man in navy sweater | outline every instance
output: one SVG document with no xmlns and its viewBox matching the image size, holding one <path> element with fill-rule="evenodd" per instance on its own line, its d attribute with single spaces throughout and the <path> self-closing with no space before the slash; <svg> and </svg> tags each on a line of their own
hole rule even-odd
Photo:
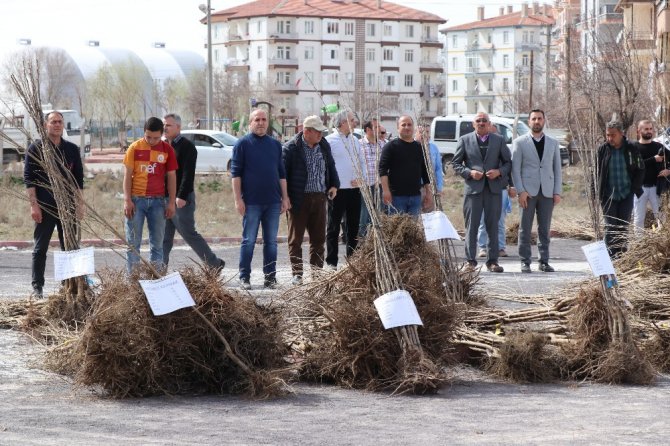
<svg viewBox="0 0 670 446">
<path fill-rule="evenodd" d="M 234 146 L 231 167 L 232 184 L 236 209 L 243 218 L 243 232 L 240 250 L 239 277 L 243 289 L 251 289 L 250 279 L 252 259 L 259 226 L 262 226 L 263 236 L 263 270 L 265 277 L 264 284 L 265 288 L 275 288 L 276 282 L 277 237 L 280 214 L 286 212 L 290 207 L 286 183 L 286 173 L 282 158 L 282 148 L 279 142 L 266 134 L 269 124 L 267 114 L 263 109 L 256 109 L 250 115 L 249 133 L 238 141 Z"/>
<path fill-rule="evenodd" d="M 225 265 L 225 261 L 216 256 L 200 233 L 196 230 L 194 217 L 196 205 L 194 189 L 194 181 L 197 157 L 197 150 L 193 143 L 181 135 L 181 116 L 172 113 L 164 116 L 163 120 L 164 126 L 164 136 L 175 151 L 178 167 L 176 174 L 177 189 L 176 200 L 176 211 L 171 219 L 166 219 L 163 243 L 163 262 L 167 267 L 169 260 L 169 256 L 172 248 L 175 231 L 177 231 L 199 257 L 203 261 L 210 267 L 220 271 Z"/>
<path fill-rule="evenodd" d="M 44 160 L 42 152 L 43 141 L 37 141 L 29 146 L 24 167 L 24 179 L 30 204 L 31 216 L 35 223 L 34 234 L 34 247 L 32 255 L 32 282 L 33 292 L 36 298 L 42 298 L 47 252 L 54 228 L 57 228 L 61 250 L 65 249 L 62 223 L 59 217 L 57 205 L 51 189 L 51 183 L 49 177 L 44 169 Z M 63 115 L 57 111 L 53 111 L 46 116 L 46 132 L 51 145 L 56 148 L 55 155 L 60 161 L 62 175 L 76 183 L 71 186 L 79 191 L 73 199 L 78 219 L 83 216 L 83 196 L 80 192 L 83 188 L 83 167 L 78 146 L 62 138 L 64 122 Z"/>
</svg>

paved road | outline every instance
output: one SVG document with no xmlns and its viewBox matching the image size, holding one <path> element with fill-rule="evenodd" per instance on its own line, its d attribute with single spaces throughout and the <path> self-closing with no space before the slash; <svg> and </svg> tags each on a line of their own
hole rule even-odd
<svg viewBox="0 0 670 446">
<path fill-rule="evenodd" d="M 295 396 L 269 401 L 252 401 L 237 397 L 162 397 L 116 401 L 97 397 L 90 389 L 73 389 L 67 380 L 31 367 L 39 358 L 40 349 L 22 334 L 0 329 L 0 445 L 35 445 L 54 444 L 81 445 L 104 444 L 144 445 L 153 444 L 189 445 L 230 444 L 531 444 L 667 444 L 670 433 L 670 379 L 661 376 L 655 386 L 612 386 L 570 383 L 535 385 L 519 385 L 497 382 L 468 367 L 452 369 L 457 378 L 452 386 L 431 397 L 399 397 L 340 389 L 333 386 L 298 384 Z M 482 273 L 481 286 L 485 289 L 506 289 L 512 294 L 540 293 L 576 282 L 589 275 L 577 241 L 553 240 L 552 248 L 557 273 L 521 275 L 517 256 L 501 261 L 506 270 L 504 274 Z M 19 298 L 29 290 L 30 251 L 0 250 L 1 299 Z M 96 250 L 96 264 L 122 267 L 123 259 L 108 250 Z M 215 251 L 231 265 L 236 264 L 237 246 L 216 246 Z M 280 282 L 288 283 L 286 244 L 280 246 Z M 180 247 L 173 257 L 176 266 L 187 263 L 192 252 Z M 252 277 L 257 290 L 261 288 L 262 278 L 257 270 Z M 224 274 L 232 275 L 234 268 L 226 268 Z"/>
</svg>

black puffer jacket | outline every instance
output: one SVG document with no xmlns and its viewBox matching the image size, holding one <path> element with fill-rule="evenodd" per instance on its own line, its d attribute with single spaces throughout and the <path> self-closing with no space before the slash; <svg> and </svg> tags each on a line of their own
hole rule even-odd
<svg viewBox="0 0 670 446">
<path fill-rule="evenodd" d="M 285 165 L 287 186 L 288 195 L 291 203 L 291 212 L 298 212 L 302 203 L 307 180 L 307 170 L 305 156 L 302 147 L 302 132 L 300 132 L 283 146 L 283 160 Z M 322 138 L 319 144 L 324 157 L 326 167 L 325 178 L 326 191 L 332 187 L 339 188 L 340 184 L 330 146 L 326 139 Z"/>
</svg>

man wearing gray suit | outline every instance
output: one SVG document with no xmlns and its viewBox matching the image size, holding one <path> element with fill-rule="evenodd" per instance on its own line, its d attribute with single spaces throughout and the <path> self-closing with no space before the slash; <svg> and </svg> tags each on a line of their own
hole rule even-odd
<svg viewBox="0 0 670 446">
<path fill-rule="evenodd" d="M 485 113 L 481 112 L 476 115 L 473 124 L 476 131 L 462 136 L 459 140 L 456 151 L 452 160 L 452 165 L 456 173 L 465 179 L 463 212 L 466 228 L 465 252 L 469 268 L 473 270 L 476 265 L 478 229 L 483 212 L 485 224 L 489 238 L 487 249 L 486 267 L 489 271 L 498 273 L 503 272 L 503 268 L 498 265 L 499 249 L 498 240 L 498 224 L 502 206 L 501 191 L 507 187 L 506 179 L 511 170 L 511 154 L 502 136 L 494 133 L 489 133 L 489 116 Z"/>
<path fill-rule="evenodd" d="M 519 253 L 521 260 L 521 273 L 530 273 L 531 255 L 531 229 L 535 215 L 537 215 L 539 263 L 539 270 L 545 272 L 553 272 L 554 268 L 549 263 L 550 224 L 554 206 L 560 202 L 561 198 L 562 179 L 560 151 L 558 142 L 554 139 L 543 133 L 545 118 L 544 112 L 539 109 L 535 109 L 530 112 L 529 121 L 531 132 L 516 139 L 513 144 L 512 155 L 512 177 L 517 191 L 519 203 L 522 209 L 521 219 L 519 231 Z"/>
</svg>

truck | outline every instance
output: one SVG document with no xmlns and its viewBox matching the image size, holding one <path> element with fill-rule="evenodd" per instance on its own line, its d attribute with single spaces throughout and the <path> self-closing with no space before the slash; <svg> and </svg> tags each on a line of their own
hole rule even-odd
<svg viewBox="0 0 670 446">
<path fill-rule="evenodd" d="M 35 140 L 40 138 L 39 134 L 32 119 L 26 117 L 22 114 L 5 114 L 0 116 L 0 149 L 2 149 L 3 160 L 3 164 L 22 161 L 25 157 L 25 153 L 29 145 Z M 79 146 L 83 157 L 90 152 L 90 134 L 86 131 L 83 119 L 76 110 L 57 110 L 63 115 L 64 123 L 63 138 Z M 49 106 L 42 109 L 45 116 L 53 110 Z"/>
</svg>

